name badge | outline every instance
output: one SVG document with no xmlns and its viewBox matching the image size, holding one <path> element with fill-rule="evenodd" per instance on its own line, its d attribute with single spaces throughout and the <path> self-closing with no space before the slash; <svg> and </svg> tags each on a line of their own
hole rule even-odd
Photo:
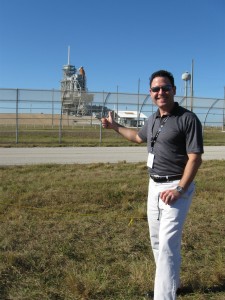
<svg viewBox="0 0 225 300">
<path fill-rule="evenodd" d="M 148 156 L 147 165 L 150 169 L 151 168 L 153 167 L 154 155 L 153 153 L 149 153 Z"/>
</svg>

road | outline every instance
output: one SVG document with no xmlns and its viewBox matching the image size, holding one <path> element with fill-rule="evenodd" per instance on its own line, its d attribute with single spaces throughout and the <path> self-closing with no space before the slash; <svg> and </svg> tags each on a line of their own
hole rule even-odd
<svg viewBox="0 0 225 300">
<path fill-rule="evenodd" d="M 0 148 L 0 166 L 42 164 L 54 163 L 59 164 L 77 164 L 100 163 L 115 163 L 123 161 L 135 163 L 136 162 L 145 162 L 147 158 L 147 151 L 146 147 L 46 147 L 38 148 Z M 214 159 L 225 160 L 225 146 L 204 146 L 205 153 L 203 155 L 203 160 L 212 160 Z"/>
</svg>

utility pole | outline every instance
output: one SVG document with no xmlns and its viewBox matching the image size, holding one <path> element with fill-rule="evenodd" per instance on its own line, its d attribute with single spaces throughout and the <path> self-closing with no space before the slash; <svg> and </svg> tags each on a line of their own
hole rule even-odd
<svg viewBox="0 0 225 300">
<path fill-rule="evenodd" d="M 193 100 L 194 92 L 194 88 L 193 83 L 194 85 L 194 78 L 193 80 L 194 76 L 194 61 L 192 58 L 191 76 L 191 96 L 190 94 L 191 98 L 191 111 L 193 111 Z"/>
</svg>

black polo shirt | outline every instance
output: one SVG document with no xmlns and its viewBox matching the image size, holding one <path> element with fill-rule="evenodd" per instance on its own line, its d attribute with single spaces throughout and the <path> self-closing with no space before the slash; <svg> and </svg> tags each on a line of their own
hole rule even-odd
<svg viewBox="0 0 225 300">
<path fill-rule="evenodd" d="M 151 144 L 151 139 L 155 137 L 160 126 L 167 116 L 160 117 L 159 110 L 151 116 L 148 119 L 138 133 L 139 137 L 145 142 L 147 142 L 148 153 L 154 153 L 154 160 L 153 167 L 148 169 L 151 174 L 156 174 L 161 176 L 183 174 L 188 158 L 187 153 L 203 153 L 203 145 L 202 128 L 201 123 L 196 115 L 192 112 L 182 107 L 176 102 L 175 103 L 174 108 L 164 124 L 162 129 L 157 138 L 152 149 Z"/>
</svg>

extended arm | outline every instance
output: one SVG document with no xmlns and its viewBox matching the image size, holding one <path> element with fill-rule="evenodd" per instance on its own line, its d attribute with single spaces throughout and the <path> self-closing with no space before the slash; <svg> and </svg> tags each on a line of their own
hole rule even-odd
<svg viewBox="0 0 225 300">
<path fill-rule="evenodd" d="M 141 138 L 138 135 L 137 131 L 133 129 L 129 128 L 127 128 L 119 124 L 113 119 L 112 112 L 109 112 L 108 116 L 107 118 L 103 118 L 101 119 L 103 128 L 112 129 L 119 133 L 121 135 L 128 140 L 137 143 L 141 143 L 143 142 Z"/>
</svg>

